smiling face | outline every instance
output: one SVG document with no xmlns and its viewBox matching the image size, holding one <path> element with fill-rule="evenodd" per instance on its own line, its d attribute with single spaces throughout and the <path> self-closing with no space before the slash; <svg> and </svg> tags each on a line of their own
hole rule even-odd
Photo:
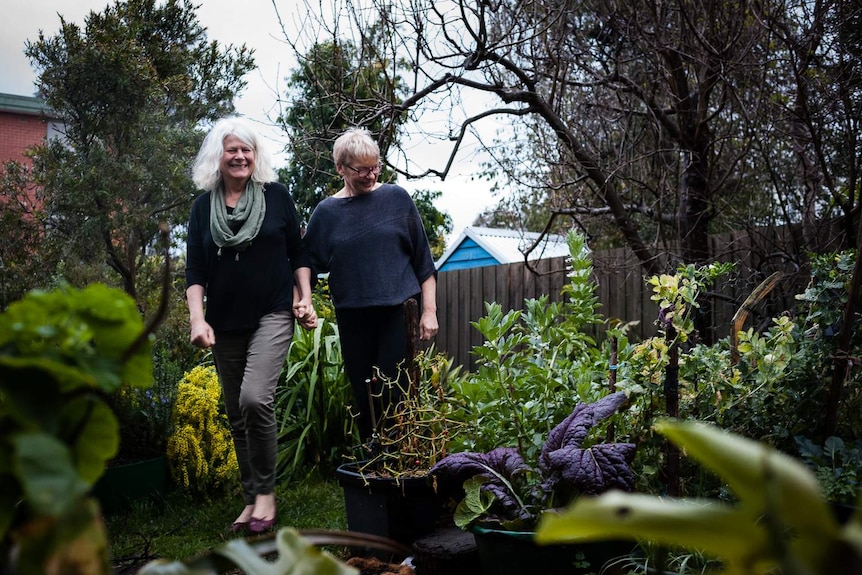
<svg viewBox="0 0 862 575">
<path fill-rule="evenodd" d="M 350 161 L 337 165 L 337 170 L 344 180 L 346 190 L 352 195 L 372 192 L 375 187 L 380 170 L 379 157 L 375 156 L 351 159 Z"/>
<path fill-rule="evenodd" d="M 229 135 L 223 140 L 223 151 L 220 163 L 220 172 L 224 181 L 226 188 L 237 187 L 244 187 L 254 172 L 255 166 L 255 153 L 252 147 L 235 136 Z"/>
</svg>

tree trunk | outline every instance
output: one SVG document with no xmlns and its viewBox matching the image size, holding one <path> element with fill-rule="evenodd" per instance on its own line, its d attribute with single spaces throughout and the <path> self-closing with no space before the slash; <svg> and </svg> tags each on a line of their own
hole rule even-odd
<svg viewBox="0 0 862 575">
<path fill-rule="evenodd" d="M 705 265 L 710 261 L 709 230 L 709 192 L 707 179 L 703 175 L 706 171 L 705 161 L 693 161 L 686 167 L 681 183 L 678 217 L 679 236 L 681 245 L 681 256 L 684 264 Z M 707 299 L 700 302 L 700 307 L 694 311 L 693 319 L 700 342 L 710 346 L 715 341 L 714 326 L 710 320 L 712 313 L 712 302 Z"/>
<path fill-rule="evenodd" d="M 667 329 L 666 340 L 669 344 L 669 358 L 664 385 L 665 402 L 667 415 L 672 418 L 679 418 L 679 346 L 677 342 L 675 330 L 671 324 Z M 672 442 L 665 440 L 665 459 L 663 471 L 663 475 L 668 496 L 675 497 L 680 497 L 680 455 L 679 450 Z"/>
</svg>

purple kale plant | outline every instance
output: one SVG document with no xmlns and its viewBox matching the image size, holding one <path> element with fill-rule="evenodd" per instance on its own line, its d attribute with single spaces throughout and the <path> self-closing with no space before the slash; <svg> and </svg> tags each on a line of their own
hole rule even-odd
<svg viewBox="0 0 862 575">
<path fill-rule="evenodd" d="M 590 430 L 598 423 L 614 414 L 627 401 L 624 392 L 616 392 L 590 404 L 579 404 L 568 417 L 552 429 L 542 449 L 536 469 L 530 466 L 516 448 L 500 447 L 486 453 L 465 452 L 450 454 L 431 468 L 430 473 L 441 481 L 464 484 L 466 496 L 456 512 L 456 523 L 463 527 L 473 523 L 498 524 L 508 529 L 531 529 L 542 510 L 565 505 L 580 495 L 595 495 L 611 489 L 630 491 L 634 488 L 634 476 L 630 466 L 635 453 L 635 445 L 630 443 L 598 443 L 585 448 L 581 447 Z"/>
</svg>

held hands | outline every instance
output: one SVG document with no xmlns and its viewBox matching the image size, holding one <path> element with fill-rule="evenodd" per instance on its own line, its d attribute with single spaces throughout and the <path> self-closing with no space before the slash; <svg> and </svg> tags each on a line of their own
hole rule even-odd
<svg viewBox="0 0 862 575">
<path fill-rule="evenodd" d="M 293 305 L 293 314 L 298 323 L 306 330 L 310 330 L 316 328 L 318 324 L 318 318 L 313 306 L 310 302 L 300 301 Z"/>
</svg>

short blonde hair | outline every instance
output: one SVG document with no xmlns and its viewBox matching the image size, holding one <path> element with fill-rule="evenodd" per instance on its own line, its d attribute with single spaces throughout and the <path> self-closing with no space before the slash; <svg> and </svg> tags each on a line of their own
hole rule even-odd
<svg viewBox="0 0 862 575">
<path fill-rule="evenodd" d="M 380 157 L 380 153 L 378 145 L 372 137 L 370 131 L 364 128 L 356 127 L 350 128 L 335 140 L 333 147 L 333 160 L 336 165 L 343 165 L 353 160 L 374 157 L 379 161 Z"/>
<path fill-rule="evenodd" d="M 198 153 L 192 169 L 192 177 L 195 184 L 199 189 L 210 191 L 214 190 L 222 178 L 219 168 L 222 155 L 224 151 L 224 140 L 229 136 L 234 136 L 252 148 L 255 153 L 255 169 L 251 179 L 256 182 L 263 184 L 276 180 L 276 175 L 271 156 L 263 139 L 258 133 L 251 121 L 241 117 L 234 116 L 221 119 L 215 124 L 205 138 Z"/>
</svg>

